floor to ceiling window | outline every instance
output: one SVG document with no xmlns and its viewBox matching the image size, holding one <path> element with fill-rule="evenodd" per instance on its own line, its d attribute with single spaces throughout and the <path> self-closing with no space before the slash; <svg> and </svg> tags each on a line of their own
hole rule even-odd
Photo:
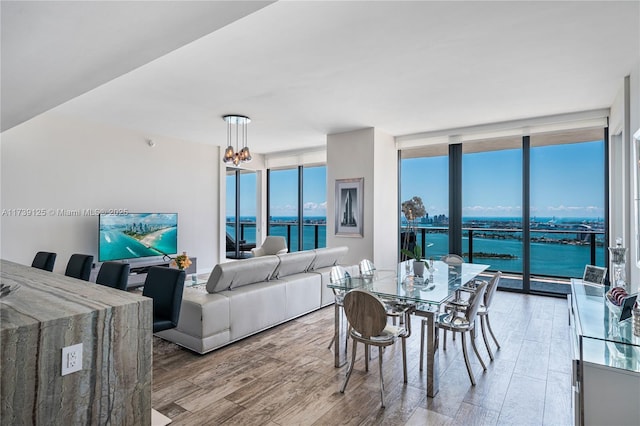
<svg viewBox="0 0 640 426">
<path fill-rule="evenodd" d="M 508 277 L 500 282 L 502 287 L 528 292 L 566 293 L 569 287 L 560 283 L 574 277 L 581 277 L 586 264 L 606 266 L 608 238 L 605 213 L 607 208 L 606 129 L 600 128 L 593 130 L 569 131 L 468 142 L 441 148 L 435 146 L 401 151 L 400 193 L 402 202 L 416 195 L 422 198 L 428 214 L 416 221 L 416 233 L 418 244 L 424 234 L 425 257 L 438 257 L 454 247 L 470 262 L 490 264 L 489 270 L 502 271 Z M 409 223 L 401 217 L 400 246 Z M 436 233 L 448 231 L 449 245 L 445 237 Z M 456 201 L 446 211 L 447 199 Z M 447 160 L 451 177 L 447 181 Z"/>
<path fill-rule="evenodd" d="M 232 168 L 227 168 L 226 175 L 226 248 L 227 258 L 242 258 L 248 256 L 251 247 L 255 247 L 256 241 L 256 190 L 257 174 L 255 171 Z"/>
<path fill-rule="evenodd" d="M 303 246 L 304 250 L 326 247 L 326 196 L 327 192 L 326 183 L 326 166 L 303 167 Z"/>
<path fill-rule="evenodd" d="M 437 259 L 448 253 L 449 238 L 448 234 L 449 196 L 448 159 L 446 147 L 432 147 L 409 151 L 403 151 L 400 167 L 400 185 L 401 203 L 410 200 L 417 196 L 421 199 L 425 209 L 425 215 L 417 218 L 410 224 L 405 215 L 401 215 L 400 226 L 401 224 L 400 247 L 412 250 L 413 244 L 417 244 L 421 247 L 424 257 Z"/>
<path fill-rule="evenodd" d="M 463 256 L 467 261 L 489 264 L 489 270 L 522 274 L 523 257 L 522 236 L 522 145 L 521 138 L 506 138 L 463 144 L 462 175 L 462 216 L 463 238 L 462 244 Z"/>
<path fill-rule="evenodd" d="M 531 167 L 530 211 L 531 233 L 531 275 L 551 277 L 582 277 L 585 265 L 590 264 L 606 267 L 605 226 L 605 145 L 601 129 L 594 131 L 577 131 L 531 137 L 530 163 Z M 537 286 L 536 281 L 532 281 L 532 290 Z"/>
<path fill-rule="evenodd" d="M 268 234 L 283 236 L 287 241 L 287 245 L 290 252 L 299 251 L 301 246 L 305 250 L 326 246 L 326 166 L 315 166 L 280 169 L 268 169 L 268 192 L 269 196 L 268 209 Z"/>
</svg>

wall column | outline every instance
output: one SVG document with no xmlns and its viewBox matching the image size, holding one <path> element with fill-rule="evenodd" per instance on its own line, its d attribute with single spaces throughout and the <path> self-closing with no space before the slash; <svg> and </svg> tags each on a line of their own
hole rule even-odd
<svg viewBox="0 0 640 426">
<path fill-rule="evenodd" d="M 349 247 L 349 252 L 343 263 L 354 264 L 365 258 L 372 260 L 378 269 L 395 269 L 398 259 L 398 211 L 397 171 L 398 165 L 394 137 L 372 128 L 359 130 L 327 136 L 327 247 L 345 246 Z M 364 206 L 363 237 L 347 237 L 335 235 L 336 190 L 336 179 L 350 179 L 364 177 Z"/>
</svg>

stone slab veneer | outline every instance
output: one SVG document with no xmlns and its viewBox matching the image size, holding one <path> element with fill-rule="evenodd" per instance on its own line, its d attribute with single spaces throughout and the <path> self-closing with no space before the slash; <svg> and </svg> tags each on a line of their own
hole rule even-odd
<svg viewBox="0 0 640 426">
<path fill-rule="evenodd" d="M 206 286 L 185 288 L 179 322 L 177 328 L 156 333 L 161 337 L 199 353 L 203 354 L 328 305 L 334 302 L 333 291 L 327 287 L 331 267 L 338 264 L 347 252 L 347 247 L 327 248 L 246 259 L 217 265 L 212 272 Z"/>
<path fill-rule="evenodd" d="M 45 425 L 105 425 L 149 425 L 151 420 L 152 350 L 152 300 L 131 292 L 127 292 L 2 260 L 1 275 L 3 285 L 21 286 L 16 292 L 0 299 L 0 334 L 1 372 L 0 425 L 38 424 Z M 83 343 L 82 371 L 61 376 L 62 347 Z"/>
</svg>

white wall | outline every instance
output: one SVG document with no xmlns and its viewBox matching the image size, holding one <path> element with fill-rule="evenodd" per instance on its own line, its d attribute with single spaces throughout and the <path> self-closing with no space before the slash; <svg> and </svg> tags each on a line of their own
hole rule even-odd
<svg viewBox="0 0 640 426">
<path fill-rule="evenodd" d="M 334 247 L 343 245 L 349 247 L 349 252 L 343 263 L 354 264 L 365 258 L 372 260 L 378 269 L 395 269 L 397 262 L 397 213 L 398 209 L 397 184 L 397 153 L 392 137 L 371 128 L 327 136 L 327 247 Z M 364 234 L 362 238 L 335 236 L 335 179 L 347 179 L 364 177 Z"/>
<path fill-rule="evenodd" d="M 126 209 L 130 212 L 175 212 L 179 213 L 178 249 L 198 258 L 198 272 L 205 272 L 212 269 L 218 258 L 220 216 L 218 206 L 220 160 L 217 147 L 136 132 L 70 118 L 52 113 L 46 113 L 1 134 L 1 205 L 4 213 L 0 223 L 2 258 L 30 265 L 35 253 L 41 250 L 58 252 L 55 271 L 63 272 L 70 255 L 74 253 L 94 254 L 97 262 L 98 216 L 63 216 L 51 212 L 60 209 Z M 45 216 L 10 216 L 7 209 L 43 209 Z M 145 141 L 151 138 L 157 145 L 151 149 Z"/>
<path fill-rule="evenodd" d="M 394 137 L 375 129 L 374 142 L 374 161 L 373 165 L 374 175 L 373 209 L 374 217 L 374 235 L 373 248 L 374 252 L 373 261 L 378 269 L 396 269 L 398 260 L 398 214 L 399 210 L 398 183 L 398 152 L 395 146 Z"/>
</svg>

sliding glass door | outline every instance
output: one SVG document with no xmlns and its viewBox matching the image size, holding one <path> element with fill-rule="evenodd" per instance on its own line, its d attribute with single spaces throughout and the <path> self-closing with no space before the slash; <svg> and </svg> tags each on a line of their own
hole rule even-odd
<svg viewBox="0 0 640 426">
<path fill-rule="evenodd" d="M 232 168 L 227 168 L 226 175 L 226 258 L 242 258 L 248 256 L 251 248 L 256 246 L 256 190 L 257 174 L 255 171 Z"/>
<path fill-rule="evenodd" d="M 605 223 L 605 146 L 601 128 L 595 131 L 579 131 L 531 137 L 531 205 L 530 209 L 531 223 L 531 289 L 551 292 L 565 291 L 553 284 L 534 277 L 552 277 L 557 278 L 582 277 L 586 264 L 606 266 Z"/>
<path fill-rule="evenodd" d="M 463 257 L 470 262 L 489 264 L 489 270 L 515 274 L 523 274 L 523 263 L 522 176 L 522 138 L 506 138 L 463 144 L 462 173 L 462 241 Z M 502 285 L 522 290 L 522 280 L 505 280 Z"/>
</svg>

